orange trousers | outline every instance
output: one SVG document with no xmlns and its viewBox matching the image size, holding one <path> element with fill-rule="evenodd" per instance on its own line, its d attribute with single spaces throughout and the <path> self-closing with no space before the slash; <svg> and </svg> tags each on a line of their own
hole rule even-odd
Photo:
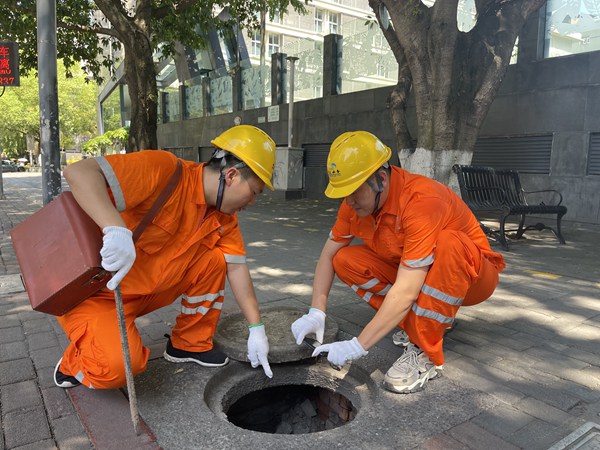
<svg viewBox="0 0 600 450">
<path fill-rule="evenodd" d="M 434 262 L 430 267 L 423 286 L 411 309 L 398 325 L 407 333 L 411 341 L 425 352 L 434 364 L 440 365 L 444 364 L 443 345 L 444 330 L 451 326 L 459 307 L 478 304 L 490 297 L 498 284 L 499 270 L 487 259 L 483 256 L 481 251 L 463 232 L 444 230 L 440 234 L 434 253 Z M 385 299 L 385 295 L 396 279 L 398 266 L 382 260 L 374 251 L 363 245 L 355 245 L 342 248 L 336 255 L 333 262 L 336 275 L 349 286 L 374 309 L 378 310 Z"/>
<path fill-rule="evenodd" d="M 181 299 L 181 312 L 176 319 L 176 324 L 172 330 L 171 340 L 175 348 L 190 351 L 203 351 L 213 349 L 212 341 L 221 312 L 226 276 L 226 263 L 221 250 L 202 247 L 187 270 L 182 267 L 182 278 L 178 283 L 159 293 L 148 295 L 139 295 L 129 292 L 122 293 L 133 375 L 145 371 L 150 351 L 145 347 L 135 323 L 135 319 Z M 124 365 L 114 295 L 112 291 L 104 289 L 64 315 L 57 318 L 70 342 L 63 355 L 61 372 L 74 376 L 84 385 L 90 388 L 103 389 L 118 388 L 126 384 Z"/>
</svg>

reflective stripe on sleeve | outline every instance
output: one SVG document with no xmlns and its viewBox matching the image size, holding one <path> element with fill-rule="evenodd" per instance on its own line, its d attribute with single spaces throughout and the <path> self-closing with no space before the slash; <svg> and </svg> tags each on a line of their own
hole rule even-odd
<svg viewBox="0 0 600 450">
<path fill-rule="evenodd" d="M 354 237 L 354 235 L 345 235 L 340 237 L 340 238 L 345 239 L 353 239 Z M 328 237 L 330 240 L 334 240 L 334 236 L 331 230 Z"/>
<path fill-rule="evenodd" d="M 406 266 L 414 268 L 424 267 L 433 264 L 434 260 L 434 255 L 432 254 L 428 256 L 417 260 L 404 260 L 403 262 Z"/>
<path fill-rule="evenodd" d="M 421 290 L 424 294 L 428 295 L 436 299 L 451 305 L 458 306 L 462 305 L 463 301 L 463 298 L 455 297 L 451 296 L 440 291 L 428 285 L 424 284 Z"/>
<path fill-rule="evenodd" d="M 225 259 L 226 263 L 229 263 L 242 264 L 246 263 L 246 256 L 240 255 L 236 255 L 224 254 Z"/>
<path fill-rule="evenodd" d="M 412 306 L 412 311 L 418 316 L 425 317 L 439 322 L 445 324 L 452 324 L 455 318 L 452 317 L 448 317 L 434 311 L 419 307 L 415 302 Z"/>
<path fill-rule="evenodd" d="M 112 192 L 116 207 L 117 211 L 122 212 L 125 210 L 125 202 L 123 193 L 121 187 L 114 171 L 112 167 L 108 162 L 105 157 L 96 157 L 96 162 L 97 161 Z"/>
</svg>

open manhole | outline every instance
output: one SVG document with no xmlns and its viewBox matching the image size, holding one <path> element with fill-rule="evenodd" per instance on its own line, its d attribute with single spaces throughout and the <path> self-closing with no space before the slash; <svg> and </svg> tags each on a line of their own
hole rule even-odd
<svg viewBox="0 0 600 450">
<path fill-rule="evenodd" d="M 300 363 L 289 363 L 272 366 L 274 374 L 272 380 L 265 377 L 261 370 L 252 369 L 246 364 L 232 363 L 221 370 L 219 375 L 210 379 L 204 391 L 204 398 L 206 403 L 216 416 L 240 428 L 257 432 L 276 434 L 303 434 L 329 431 L 344 426 L 351 426 L 360 414 L 361 409 L 371 402 L 376 389 L 375 384 L 366 371 L 356 365 L 348 365 L 339 371 L 334 370 L 324 359 L 314 364 Z"/>
<path fill-rule="evenodd" d="M 350 422 L 356 415 L 356 410 L 351 401 L 341 394 L 319 387 L 307 385 L 287 385 L 267 388 L 247 394 L 231 405 L 226 413 L 228 421 L 238 427 L 254 431 L 277 434 L 301 434 L 310 433 L 333 429 Z"/>
</svg>

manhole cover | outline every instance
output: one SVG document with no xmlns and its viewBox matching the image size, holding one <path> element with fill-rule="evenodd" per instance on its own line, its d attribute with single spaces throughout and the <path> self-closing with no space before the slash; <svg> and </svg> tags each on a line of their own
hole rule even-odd
<svg viewBox="0 0 600 450">
<path fill-rule="evenodd" d="M 265 326 L 270 348 L 269 355 L 269 363 L 276 363 L 293 362 L 311 357 L 312 351 L 307 345 L 297 345 L 291 331 L 291 324 L 307 312 L 306 310 L 292 307 L 273 307 L 269 308 L 261 308 L 261 318 Z M 242 313 L 236 313 L 225 316 L 220 319 L 218 327 L 214 337 L 215 344 L 231 358 L 238 361 L 247 361 L 247 344 L 248 332 L 247 323 Z M 326 320 L 324 342 L 335 342 L 338 332 L 338 324 L 327 316 Z"/>
</svg>

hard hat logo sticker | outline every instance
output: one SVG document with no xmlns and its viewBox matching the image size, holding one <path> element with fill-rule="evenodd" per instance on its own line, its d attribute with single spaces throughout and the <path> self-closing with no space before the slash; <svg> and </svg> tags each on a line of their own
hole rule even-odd
<svg viewBox="0 0 600 450">
<path fill-rule="evenodd" d="M 328 169 L 328 174 L 330 179 L 331 178 L 336 177 L 341 175 L 341 174 L 335 163 L 331 163 Z"/>
</svg>

